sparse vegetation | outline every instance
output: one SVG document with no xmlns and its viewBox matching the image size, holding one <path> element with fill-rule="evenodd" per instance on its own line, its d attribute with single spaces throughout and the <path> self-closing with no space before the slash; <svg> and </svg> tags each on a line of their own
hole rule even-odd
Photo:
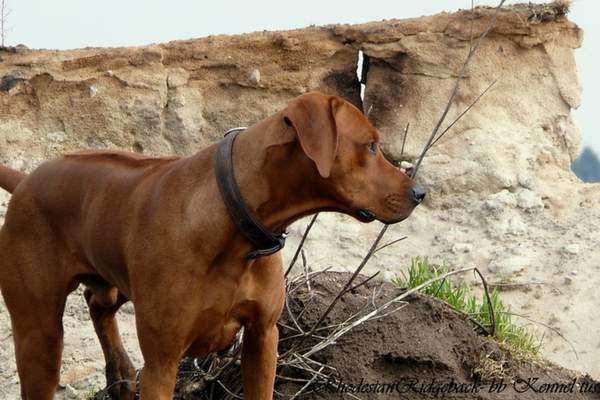
<svg viewBox="0 0 600 400">
<path fill-rule="evenodd" d="M 457 310 L 468 315 L 474 322 L 484 327 L 491 327 L 492 323 L 487 297 L 480 301 L 472 292 L 467 284 L 462 281 L 457 283 L 447 278 L 432 283 L 423 289 L 423 293 L 440 299 L 447 303 Z M 516 325 L 512 320 L 513 315 L 508 307 L 503 303 L 497 290 L 493 289 L 490 294 L 491 303 L 495 317 L 495 327 L 494 338 L 499 342 L 508 346 L 517 353 L 524 354 L 538 354 L 542 345 L 541 339 L 524 327 Z M 446 267 L 433 264 L 426 258 L 417 257 L 412 259 L 410 267 L 407 272 L 393 279 L 393 283 L 400 287 L 409 289 L 414 288 L 426 282 L 445 274 L 450 270 Z"/>
<path fill-rule="evenodd" d="M 89 400 L 94 400 L 96 395 L 96 394 L 100 389 L 94 386 L 93 386 L 87 390 L 83 397 L 84 399 Z"/>
</svg>

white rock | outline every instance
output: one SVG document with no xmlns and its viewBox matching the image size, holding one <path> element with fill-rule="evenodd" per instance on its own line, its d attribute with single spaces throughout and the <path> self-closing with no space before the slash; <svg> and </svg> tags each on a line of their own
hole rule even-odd
<svg viewBox="0 0 600 400">
<path fill-rule="evenodd" d="M 65 387 L 65 398 L 71 400 L 78 400 L 79 398 L 79 392 L 70 385 L 68 383 Z"/>
<path fill-rule="evenodd" d="M 532 190 L 535 186 L 535 177 L 532 171 L 520 171 L 518 175 L 518 184 L 523 187 Z"/>
<path fill-rule="evenodd" d="M 506 231 L 507 234 L 518 236 L 519 235 L 525 234 L 527 231 L 527 226 L 523 220 L 518 216 L 514 216 L 508 220 L 508 225 Z"/>
<path fill-rule="evenodd" d="M 578 244 L 573 243 L 565 246 L 562 249 L 562 253 L 568 255 L 576 255 L 580 252 L 580 248 Z"/>
<path fill-rule="evenodd" d="M 97 87 L 93 85 L 92 84 L 89 88 L 89 96 L 91 97 L 95 97 L 97 95 L 98 91 Z"/>
<path fill-rule="evenodd" d="M 491 272 L 503 276 L 509 276 L 521 272 L 530 265 L 530 260 L 527 256 L 523 255 L 514 255 L 498 254 L 496 258 L 492 260 L 488 267 Z"/>
<path fill-rule="evenodd" d="M 25 169 L 25 161 L 22 159 L 18 159 L 11 163 L 11 167 L 18 170 L 21 170 Z"/>
<path fill-rule="evenodd" d="M 105 382 L 104 374 L 99 371 L 98 372 L 88 376 L 76 382 L 72 383 L 72 388 L 80 392 L 88 392 L 93 389 L 99 389 L 103 387 Z"/>
<path fill-rule="evenodd" d="M 528 231 L 528 227 L 519 214 L 513 210 L 514 211 L 506 212 L 504 213 L 499 221 L 489 227 L 488 231 L 491 237 L 496 238 L 501 238 L 506 235 L 519 236 L 526 234 Z"/>
<path fill-rule="evenodd" d="M 538 211 L 544 208 L 544 204 L 542 200 L 541 196 L 533 191 L 525 189 L 518 192 L 517 197 L 517 203 L 518 207 L 524 210 L 532 212 L 533 211 Z"/>
<path fill-rule="evenodd" d="M 249 76 L 249 79 L 252 84 L 257 85 L 260 83 L 261 77 L 260 71 L 257 69 L 253 69 L 255 70 L 252 70 Z"/>
<path fill-rule="evenodd" d="M 516 198 L 514 194 L 505 189 L 500 192 L 490 195 L 484 202 L 484 207 L 489 210 L 495 211 L 516 206 L 517 202 Z"/>
<path fill-rule="evenodd" d="M 414 167 L 413 163 L 406 161 L 401 161 L 400 166 L 400 167 L 402 170 L 406 170 Z"/>
<path fill-rule="evenodd" d="M 66 134 L 65 133 L 60 131 L 55 131 L 57 132 L 51 132 L 46 135 L 47 139 L 54 142 L 61 143 L 65 142 L 66 138 Z"/>
<path fill-rule="evenodd" d="M 388 270 L 384 270 L 381 274 L 381 279 L 386 282 L 390 282 L 393 279 L 398 276 L 398 274 Z"/>
<path fill-rule="evenodd" d="M 455 243 L 452 248 L 452 252 L 456 254 L 457 253 L 469 253 L 473 250 L 473 245 L 469 243 Z"/>
</svg>

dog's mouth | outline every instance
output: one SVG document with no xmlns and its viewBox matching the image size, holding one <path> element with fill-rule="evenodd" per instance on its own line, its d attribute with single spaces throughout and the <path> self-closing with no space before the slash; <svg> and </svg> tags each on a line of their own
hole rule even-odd
<svg viewBox="0 0 600 400">
<path fill-rule="evenodd" d="M 356 218 L 360 221 L 366 223 L 373 222 L 371 221 L 377 220 L 385 224 L 393 224 L 398 223 L 406 219 L 409 216 L 403 216 L 393 219 L 384 219 L 377 217 L 374 213 L 369 210 L 365 209 L 359 209 L 356 214 Z"/>
<path fill-rule="evenodd" d="M 378 218 L 370 211 L 366 209 L 359 209 L 357 212 L 357 217 L 359 221 L 364 222 L 366 223 L 371 222 Z"/>
</svg>

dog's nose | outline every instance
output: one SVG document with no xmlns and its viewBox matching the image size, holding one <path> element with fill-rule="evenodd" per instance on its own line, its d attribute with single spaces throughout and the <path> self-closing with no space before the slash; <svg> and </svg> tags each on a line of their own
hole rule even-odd
<svg viewBox="0 0 600 400">
<path fill-rule="evenodd" d="M 417 185 L 412 188 L 410 192 L 412 199 L 415 203 L 419 204 L 424 200 L 426 196 L 426 192 L 424 188 L 418 185 Z"/>
</svg>

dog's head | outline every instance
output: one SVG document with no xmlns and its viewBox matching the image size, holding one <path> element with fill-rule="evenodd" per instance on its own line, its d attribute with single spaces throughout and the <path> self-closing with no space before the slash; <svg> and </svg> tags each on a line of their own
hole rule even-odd
<svg viewBox="0 0 600 400">
<path fill-rule="evenodd" d="M 379 134 L 359 109 L 338 97 L 312 92 L 296 98 L 290 102 L 283 113 L 285 122 L 296 131 L 297 139 L 305 156 L 312 161 L 311 166 L 321 193 L 335 204 L 336 210 L 349 214 L 364 222 L 369 222 L 376 219 L 386 223 L 395 223 L 407 218 L 415 207 L 422 202 L 426 192 L 408 176 L 384 157 L 379 146 Z"/>
</svg>

